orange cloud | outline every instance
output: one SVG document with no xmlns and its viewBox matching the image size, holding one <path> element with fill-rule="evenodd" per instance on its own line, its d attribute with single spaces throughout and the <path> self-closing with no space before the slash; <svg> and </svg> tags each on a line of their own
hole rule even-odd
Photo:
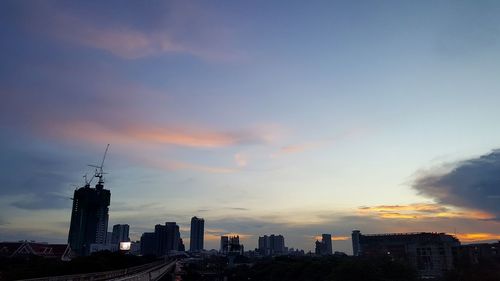
<svg viewBox="0 0 500 281">
<path fill-rule="evenodd" d="M 456 237 L 462 242 L 474 242 L 492 240 L 500 240 L 500 234 L 488 233 L 459 233 L 461 234 L 456 234 Z"/>
<path fill-rule="evenodd" d="M 336 241 L 345 241 L 350 239 L 350 237 L 346 236 L 333 236 L 332 235 L 331 240 Z M 314 240 L 318 240 L 320 241 L 322 240 L 322 236 L 320 235 L 316 235 L 318 236 L 314 236 Z"/>
<path fill-rule="evenodd" d="M 80 121 L 68 122 L 63 121 L 59 124 L 50 123 L 43 126 L 45 133 L 52 134 L 56 136 L 71 139 L 77 139 L 89 141 L 95 143 L 127 143 L 136 142 L 154 144 L 163 144 L 190 147 L 205 148 L 214 148 L 227 147 L 240 144 L 262 143 L 266 141 L 264 136 L 261 137 L 259 132 L 250 132 L 244 133 L 228 132 L 228 133 L 212 131 L 205 129 L 170 127 L 155 127 L 148 124 L 140 124 L 124 126 L 107 126 L 91 122 Z"/>
<path fill-rule="evenodd" d="M 359 207 L 358 212 L 362 215 L 371 215 L 386 219 L 418 219 L 441 218 L 456 218 L 479 219 L 490 219 L 495 217 L 493 215 L 483 212 L 471 210 L 464 210 L 456 208 L 452 208 L 437 204 L 425 203 L 414 203 L 416 204 L 402 205 L 383 205 L 367 207 Z"/>
</svg>

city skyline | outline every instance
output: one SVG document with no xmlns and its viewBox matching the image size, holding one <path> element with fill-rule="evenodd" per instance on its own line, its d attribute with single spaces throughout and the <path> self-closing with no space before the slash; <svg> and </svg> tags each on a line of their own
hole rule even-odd
<svg viewBox="0 0 500 281">
<path fill-rule="evenodd" d="M 84 185 L 83 175 L 94 173 L 88 164 L 98 164 L 107 143 L 111 144 L 105 166 L 106 189 L 112 191 L 108 225 L 129 224 L 130 240 L 139 240 L 142 233 L 154 231 L 154 225 L 176 221 L 185 247 L 189 248 L 190 217 L 205 218 L 204 249 L 218 249 L 221 235 L 237 235 L 247 250 L 256 248 L 259 236 L 276 232 L 285 236 L 287 246 L 314 251 L 314 243 L 322 233 L 332 233 L 333 249 L 351 253 L 351 230 L 360 229 L 363 233 L 440 232 L 455 234 L 463 242 L 500 241 L 500 134 L 498 130 L 500 95 L 500 30 L 500 3 L 493 1 L 469 2 L 319 1 L 307 4 L 262 1 L 242 2 L 227 1 L 105 2 L 50 1 L 38 2 L 1 1 L 0 6 L 0 61 L 0 156 L 0 240 L 13 241 L 23 239 L 61 243 L 67 241 L 74 189 Z"/>
</svg>

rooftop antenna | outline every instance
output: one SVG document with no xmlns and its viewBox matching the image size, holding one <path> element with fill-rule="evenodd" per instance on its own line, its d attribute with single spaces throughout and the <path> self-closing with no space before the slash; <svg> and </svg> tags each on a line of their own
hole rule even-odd
<svg viewBox="0 0 500 281">
<path fill-rule="evenodd" d="M 95 168 L 95 173 L 93 177 L 95 177 L 99 179 L 97 184 L 96 187 L 98 189 L 102 189 L 104 184 L 103 175 L 105 174 L 103 171 L 103 165 L 109 148 L 110 144 L 107 144 L 102 160 L 100 166 L 94 165 L 88 165 Z"/>
</svg>

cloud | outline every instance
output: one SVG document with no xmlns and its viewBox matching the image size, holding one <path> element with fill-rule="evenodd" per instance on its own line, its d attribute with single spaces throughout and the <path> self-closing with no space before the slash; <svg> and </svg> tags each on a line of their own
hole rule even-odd
<svg viewBox="0 0 500 281">
<path fill-rule="evenodd" d="M 413 203 L 415 204 L 403 205 L 384 205 L 365 207 L 359 207 L 358 212 L 363 215 L 371 215 L 387 219 L 420 219 L 443 218 L 465 218 L 487 220 L 493 218 L 490 214 L 482 212 L 447 207 L 439 204 L 429 203 Z"/>
<path fill-rule="evenodd" d="M 238 153 L 234 155 L 234 159 L 238 167 L 243 167 L 247 166 L 248 162 L 248 158 L 246 154 L 240 153 Z"/>
<path fill-rule="evenodd" d="M 414 182 L 413 187 L 422 195 L 430 197 L 440 203 L 454 206 L 479 210 L 492 214 L 494 218 L 500 219 L 500 150 L 495 150 L 490 153 L 479 157 L 453 163 L 453 169 L 445 172 L 441 172 L 441 167 L 437 167 L 438 172 L 431 171 L 421 172 Z"/>
<path fill-rule="evenodd" d="M 144 18 L 136 22 L 122 16 L 118 13 L 110 13 L 105 4 L 89 13 L 83 13 L 81 9 L 77 9 L 63 3 L 39 3 L 25 8 L 26 25 L 28 29 L 41 34 L 45 34 L 63 41 L 87 47 L 106 51 L 116 56 L 127 59 L 135 59 L 152 56 L 158 56 L 166 54 L 178 54 L 189 55 L 211 61 L 230 61 L 239 59 L 241 55 L 229 47 L 230 28 L 217 22 L 217 18 L 203 11 L 208 7 L 202 7 L 189 3 L 172 1 L 164 4 L 155 4 L 138 7 L 137 11 L 139 15 L 142 9 L 157 9 L 164 12 L 147 10 L 143 16 L 158 16 L 154 19 Z M 143 27 L 145 20 L 151 25 L 147 28 Z"/>
<path fill-rule="evenodd" d="M 500 234 L 490 233 L 457 233 L 456 235 L 458 239 L 462 242 L 468 243 L 472 242 L 491 241 L 500 240 Z"/>
<path fill-rule="evenodd" d="M 106 124 L 106 122 L 71 121 L 67 122 L 62 120 L 57 123 L 52 122 L 44 126 L 44 133 L 63 138 L 73 140 L 77 139 L 89 141 L 93 143 L 103 143 L 107 142 L 116 143 L 142 143 L 171 145 L 198 148 L 216 148 L 233 146 L 238 145 L 245 145 L 262 144 L 266 142 L 265 138 L 260 136 L 258 132 L 224 132 L 212 131 L 205 128 L 197 128 L 185 126 L 182 129 L 180 125 L 163 125 L 155 126 L 150 123 L 120 124 Z"/>
<path fill-rule="evenodd" d="M 219 174 L 227 174 L 236 172 L 237 170 L 229 168 L 209 166 L 190 163 L 178 161 L 170 161 L 159 159 L 143 159 L 142 163 L 151 167 L 168 170 L 191 170 L 208 173 Z"/>
</svg>

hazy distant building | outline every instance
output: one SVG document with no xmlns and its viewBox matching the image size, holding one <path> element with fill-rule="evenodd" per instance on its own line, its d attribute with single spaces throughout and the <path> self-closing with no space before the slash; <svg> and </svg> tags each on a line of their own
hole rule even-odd
<svg viewBox="0 0 500 281">
<path fill-rule="evenodd" d="M 108 215 L 111 195 L 109 190 L 104 189 L 103 182 L 101 178 L 95 188 L 91 188 L 89 184 L 74 191 L 72 212 L 70 228 L 68 238 L 68 242 L 72 250 L 78 255 L 88 255 L 90 252 L 90 244 L 105 244 L 106 240 L 108 225 Z"/>
<path fill-rule="evenodd" d="M 318 255 L 331 255 L 333 254 L 332 241 L 331 234 L 322 234 L 322 240 L 320 241 L 316 240 L 315 245 L 315 254 Z"/>
<path fill-rule="evenodd" d="M 317 255 L 321 255 L 322 249 L 322 243 L 318 240 L 316 240 L 315 243 L 315 254 Z"/>
<path fill-rule="evenodd" d="M 190 251 L 193 252 L 197 252 L 204 249 L 204 219 L 202 218 L 198 218 L 195 216 L 196 217 L 192 217 L 191 221 L 190 238 Z"/>
<path fill-rule="evenodd" d="M 129 234 L 129 225 L 127 224 L 117 224 L 113 226 L 112 236 L 111 243 L 114 244 L 118 244 L 121 242 L 126 242 L 130 241 Z"/>
<path fill-rule="evenodd" d="M 442 233 L 408 233 L 386 234 L 364 235 L 357 230 L 352 232 L 353 251 L 355 255 L 371 257 L 389 257 L 392 259 L 408 261 L 417 271 L 421 278 L 433 278 L 442 276 L 447 271 L 453 268 L 453 248 L 460 246 L 460 242 L 453 236 Z"/>
<path fill-rule="evenodd" d="M 265 235 L 261 237 L 259 237 L 258 244 L 258 250 L 261 255 L 267 256 L 280 255 L 285 254 L 285 244 L 284 237 L 281 235 L 276 235 L 273 234 L 269 235 Z"/>
<path fill-rule="evenodd" d="M 142 234 L 140 242 L 140 249 L 141 255 L 155 255 L 157 254 L 156 249 L 156 233 L 154 232 L 147 232 Z"/>
</svg>

